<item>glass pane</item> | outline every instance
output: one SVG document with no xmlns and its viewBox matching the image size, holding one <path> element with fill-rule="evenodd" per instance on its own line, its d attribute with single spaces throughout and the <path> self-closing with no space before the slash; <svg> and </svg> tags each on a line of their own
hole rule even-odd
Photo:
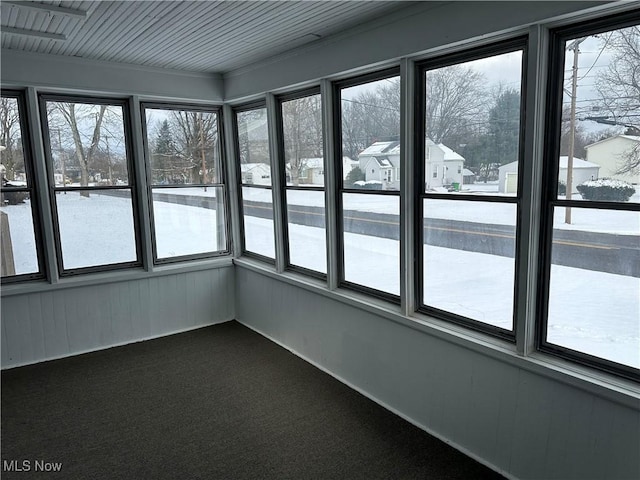
<svg viewBox="0 0 640 480">
<path fill-rule="evenodd" d="M 31 204 L 28 198 L 21 203 L 4 203 L 0 211 L 1 253 L 0 263 L 3 277 L 33 273 L 37 273 L 39 270 Z M 15 195 L 16 193 L 2 195 Z"/>
<path fill-rule="evenodd" d="M 515 266 L 515 229 L 517 210 L 516 204 L 509 204 L 426 199 L 424 203 L 424 269 L 423 273 L 424 287 L 423 304 L 508 330 L 513 330 L 513 317 Z"/>
<path fill-rule="evenodd" d="M 19 187 L 27 185 L 27 178 L 25 169 L 22 138 L 22 134 L 17 99 L 3 96 L 0 101 L 0 172 L 2 179 L 2 187 Z"/>
<path fill-rule="evenodd" d="M 324 196 L 324 192 L 312 191 L 286 190 L 287 197 L 288 231 L 290 264 L 325 273 L 327 269 Z"/>
<path fill-rule="evenodd" d="M 56 199 L 63 263 L 64 269 L 70 269 L 137 261 L 136 240 L 133 217 L 133 211 L 130 190 L 102 190 L 97 189 L 71 192 L 56 192 Z"/>
<path fill-rule="evenodd" d="M 400 77 L 398 76 L 341 89 L 342 140 L 343 157 L 342 166 L 344 188 L 357 188 L 395 190 L 400 190 Z"/>
<path fill-rule="evenodd" d="M 547 342 L 640 369 L 640 212 L 602 210 L 583 208 L 572 208 L 577 225 L 568 226 L 563 222 L 564 212 L 562 207 L 555 212 L 553 237 L 547 333 Z"/>
<path fill-rule="evenodd" d="M 640 180 L 640 126 L 638 122 L 640 111 L 639 90 L 637 80 L 637 69 L 640 59 L 638 44 L 640 37 L 640 26 L 635 26 L 568 40 L 565 45 L 565 61 L 560 150 L 558 198 L 620 202 L 640 202 L 640 196 L 637 190 Z"/>
<path fill-rule="evenodd" d="M 321 112 L 321 96 L 318 94 L 282 102 L 282 114 L 287 185 L 302 186 L 315 186 L 324 185 L 323 134 Z"/>
<path fill-rule="evenodd" d="M 216 112 L 145 108 L 147 128 L 147 143 L 149 151 L 149 160 L 151 171 L 151 181 L 153 185 L 207 184 L 220 183 L 222 178 L 220 170 L 218 117 Z"/>
<path fill-rule="evenodd" d="M 265 107 L 253 110 L 240 112 L 237 113 L 238 140 L 241 175 L 242 184 L 272 185 L 271 175 L 269 147 L 268 140 L 268 135 L 267 112 Z"/>
<path fill-rule="evenodd" d="M 192 187 L 190 188 L 153 188 L 153 212 L 157 258 L 162 259 L 186 255 L 192 255 L 226 250 L 226 235 L 223 187 Z"/>
<path fill-rule="evenodd" d="M 46 101 L 49 132 L 49 143 L 53 165 L 54 182 L 56 187 L 71 186 L 108 186 L 129 184 L 123 116 L 122 106 L 106 105 L 97 105 L 81 103 Z"/>
<path fill-rule="evenodd" d="M 275 244 L 273 214 L 272 195 L 271 189 L 242 187 L 243 203 L 244 236 L 245 250 L 255 253 L 266 256 L 270 258 L 275 258 Z"/>
<path fill-rule="evenodd" d="M 399 225 L 399 197 L 387 195 L 373 195 L 343 194 L 344 256 L 344 273 L 346 281 L 354 283 L 395 295 L 400 295 L 400 274 Z"/>
<path fill-rule="evenodd" d="M 425 191 L 432 193 L 461 192 L 467 194 L 488 195 L 517 195 L 517 183 L 520 123 L 521 81 L 523 51 L 515 51 L 427 71 L 425 77 L 426 100 L 425 105 Z"/>
</svg>

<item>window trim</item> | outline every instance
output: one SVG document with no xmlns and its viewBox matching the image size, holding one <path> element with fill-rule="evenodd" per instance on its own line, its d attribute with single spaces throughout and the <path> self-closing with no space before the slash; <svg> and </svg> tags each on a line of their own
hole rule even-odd
<svg viewBox="0 0 640 480">
<path fill-rule="evenodd" d="M 276 161 L 280 162 L 281 167 L 278 172 L 280 176 L 280 190 L 275 193 L 281 197 L 283 207 L 281 212 L 283 229 L 284 249 L 284 270 L 296 272 L 323 280 L 327 280 L 327 273 L 325 273 L 290 263 L 290 247 L 287 194 L 287 190 L 317 191 L 324 194 L 326 189 L 326 185 L 315 187 L 310 187 L 288 186 L 286 180 L 286 161 L 284 137 L 284 122 L 282 110 L 283 103 L 294 100 L 317 95 L 320 97 L 320 101 L 323 102 L 320 85 L 295 91 L 284 93 L 275 97 L 277 107 L 276 112 L 277 123 L 276 126 L 277 138 L 275 139 L 277 146 L 278 157 Z M 327 248 L 325 245 L 325 260 L 327 268 L 329 260 Z M 323 152 L 323 166 L 326 172 L 326 152 Z M 324 205 L 325 213 L 324 217 L 325 221 L 325 233 L 327 228 L 326 221 L 327 217 L 326 210 L 327 206 Z M 325 134 L 323 127 L 323 139 Z"/>
<path fill-rule="evenodd" d="M 0 284 L 5 285 L 21 282 L 39 280 L 50 280 L 50 272 L 47 271 L 45 257 L 43 226 L 40 210 L 40 191 L 36 187 L 36 178 L 32 137 L 28 115 L 27 99 L 25 90 L 1 88 L 0 96 L 7 98 L 14 98 L 17 104 L 25 173 L 28 184 L 24 187 L 3 187 L 1 192 L 27 192 L 29 195 L 36 253 L 36 261 L 39 271 L 29 273 L 0 277 Z"/>
<path fill-rule="evenodd" d="M 154 265 L 164 265 L 196 260 L 209 259 L 229 255 L 231 251 L 231 238 L 229 196 L 226 180 L 226 175 L 223 116 L 222 107 L 218 105 L 208 105 L 172 102 L 140 101 L 142 135 L 144 154 L 144 160 L 147 188 L 146 192 L 149 210 L 152 256 Z M 184 111 L 194 112 L 215 113 L 217 119 L 218 143 L 217 147 L 219 162 L 218 182 L 187 184 L 160 185 L 152 183 L 152 176 L 146 110 L 148 109 Z M 167 257 L 159 257 L 157 249 L 157 238 L 155 226 L 155 215 L 153 205 L 153 189 L 193 188 L 200 187 L 218 189 L 222 192 L 222 209 L 225 216 L 224 221 L 225 245 L 224 249 L 213 251 Z"/>
<path fill-rule="evenodd" d="M 338 257 L 337 262 L 338 286 L 350 290 L 361 293 L 395 304 L 400 305 L 402 292 L 397 295 L 350 281 L 346 280 L 344 228 L 344 217 L 343 198 L 344 194 L 375 195 L 393 196 L 398 198 L 398 256 L 399 260 L 398 283 L 400 287 L 402 266 L 400 233 L 402 223 L 399 217 L 403 214 L 401 204 L 401 192 L 400 187 L 396 190 L 363 190 L 345 187 L 344 180 L 343 164 L 342 160 L 344 155 L 342 137 L 342 99 L 341 90 L 395 77 L 401 78 L 401 68 L 399 65 L 339 80 L 332 82 L 333 90 L 333 121 L 334 155 L 337 160 L 334 170 L 336 213 L 336 227 L 337 238 L 336 253 Z M 402 145 L 402 135 L 399 134 L 398 140 Z M 398 106 L 402 110 L 402 100 Z"/>
<path fill-rule="evenodd" d="M 242 178 L 240 158 L 239 136 L 238 123 L 238 113 L 246 112 L 260 109 L 264 109 L 267 116 L 267 131 L 268 129 L 268 113 L 266 99 L 232 107 L 233 114 L 232 123 L 232 132 L 234 144 L 234 159 L 238 174 L 236 179 L 238 195 L 239 228 L 240 230 L 240 254 L 275 266 L 276 262 L 275 233 L 275 218 L 271 218 L 274 224 L 273 236 L 274 240 L 274 256 L 273 258 L 248 250 L 246 246 L 244 206 L 243 188 L 258 188 L 270 191 L 273 197 L 273 183 L 256 185 L 243 183 Z M 269 167 L 272 179 L 274 175 L 272 164 L 274 159 L 270 158 Z M 272 200 L 272 217 L 275 217 L 275 211 Z"/>
<path fill-rule="evenodd" d="M 129 100 L 125 98 L 68 94 L 47 93 L 43 92 L 38 94 L 38 99 L 49 193 L 52 210 L 52 222 L 54 230 L 54 244 L 58 269 L 58 274 L 60 278 L 89 273 L 112 271 L 131 268 L 143 268 L 142 258 L 141 225 L 140 212 L 136 193 L 137 187 L 134 165 L 134 158 L 131 114 Z M 123 137 L 125 144 L 125 152 L 127 167 L 128 182 L 127 186 L 81 187 L 59 187 L 55 186 L 54 168 L 47 108 L 47 102 L 61 102 L 76 103 L 88 105 L 104 105 L 121 107 L 123 118 Z M 56 192 L 81 191 L 90 191 L 111 190 L 129 190 L 131 195 L 132 216 L 136 254 L 136 260 L 131 261 L 64 269 L 63 255 L 59 221 L 59 213 L 56 196 Z"/>
<path fill-rule="evenodd" d="M 607 31 L 638 25 L 640 21 L 637 12 L 631 11 L 552 29 L 549 33 L 549 67 L 547 73 L 547 95 L 545 104 L 546 118 L 544 134 L 545 141 L 542 192 L 541 227 L 538 256 L 540 267 L 538 282 L 537 306 L 538 310 L 534 340 L 536 350 L 562 359 L 637 382 L 640 381 L 640 370 L 617 362 L 559 345 L 547 341 L 549 309 L 549 299 L 551 275 L 554 210 L 559 207 L 640 212 L 640 204 L 577 200 L 560 200 L 557 196 L 560 142 L 560 128 L 562 120 L 563 81 L 564 83 L 565 42 L 578 36 L 593 35 Z"/>
<path fill-rule="evenodd" d="M 518 190 L 516 196 L 455 194 L 449 193 L 430 193 L 425 191 L 426 177 L 425 165 L 426 151 L 424 141 L 415 141 L 414 221 L 415 225 L 414 252 L 415 250 L 414 300 L 417 312 L 499 338 L 513 344 L 516 343 L 519 325 L 517 319 L 518 312 L 517 303 L 518 293 L 521 287 L 522 277 L 520 257 L 528 252 L 522 251 L 523 174 L 518 176 Z M 424 237 L 424 203 L 425 199 L 505 203 L 516 205 L 513 289 L 511 293 L 512 309 L 512 330 L 507 330 L 497 326 L 424 304 Z M 428 71 L 503 54 L 522 51 L 520 79 L 520 95 L 518 165 L 524 165 L 525 159 L 524 150 L 527 101 L 527 69 L 529 50 L 529 34 L 520 34 L 514 37 L 433 57 L 417 62 L 415 70 L 416 98 L 417 105 L 414 129 L 415 138 L 426 138 L 425 119 L 426 94 L 425 79 Z"/>
</svg>

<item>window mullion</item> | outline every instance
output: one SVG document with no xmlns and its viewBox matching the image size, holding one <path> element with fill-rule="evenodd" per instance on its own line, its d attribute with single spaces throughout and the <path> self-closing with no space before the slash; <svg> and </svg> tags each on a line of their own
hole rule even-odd
<svg viewBox="0 0 640 480">
<path fill-rule="evenodd" d="M 235 120 L 235 115 L 230 104 L 224 104 L 223 109 L 224 133 L 225 139 L 226 169 L 230 210 L 230 217 L 232 233 L 232 250 L 234 258 L 238 258 L 242 253 L 242 233 L 241 224 L 242 220 L 239 206 L 242 201 L 240 182 L 238 172 L 238 163 L 235 159 L 239 158 L 239 154 L 237 144 L 234 133 L 236 131 Z"/>
</svg>

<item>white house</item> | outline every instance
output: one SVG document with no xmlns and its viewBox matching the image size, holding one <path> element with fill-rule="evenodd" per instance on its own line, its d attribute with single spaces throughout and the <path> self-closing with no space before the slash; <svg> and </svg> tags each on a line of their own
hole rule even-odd
<svg viewBox="0 0 640 480">
<path fill-rule="evenodd" d="M 242 183 L 260 185 L 270 185 L 271 183 L 270 165 L 263 163 L 246 163 L 240 165 L 241 171 Z"/>
<path fill-rule="evenodd" d="M 600 177 L 625 181 L 634 184 L 640 184 L 640 168 L 633 173 L 618 174 L 618 171 L 625 163 L 631 155 L 640 156 L 640 136 L 622 135 L 617 135 L 586 146 L 586 160 L 600 166 Z"/>
<path fill-rule="evenodd" d="M 572 193 L 578 193 L 576 186 L 588 180 L 594 180 L 599 178 L 599 165 L 577 158 L 573 158 Z M 515 194 L 517 192 L 518 176 L 518 161 L 499 166 L 499 192 Z M 560 156 L 559 182 L 560 181 L 566 184 L 567 180 L 567 174 L 568 156 Z"/>
<path fill-rule="evenodd" d="M 364 172 L 366 181 L 380 181 L 383 189 L 400 189 L 400 144 L 396 141 L 388 141 L 386 142 L 376 142 L 359 154 L 359 161 L 360 169 Z M 432 189 L 438 187 L 449 186 L 457 183 L 460 187 L 463 183 L 463 172 L 464 158 L 456 152 L 443 144 L 436 144 L 427 138 L 426 145 L 425 173 L 426 189 Z"/>
</svg>

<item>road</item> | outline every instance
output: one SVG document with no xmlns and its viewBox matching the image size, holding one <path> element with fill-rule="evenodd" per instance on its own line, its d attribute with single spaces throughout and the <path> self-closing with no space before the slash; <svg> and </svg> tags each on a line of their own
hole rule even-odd
<svg viewBox="0 0 640 480">
<path fill-rule="evenodd" d="M 640 235 L 620 235 L 557 229 L 554 232 L 552 259 L 553 264 L 636 277 L 640 277 Z M 509 257 L 514 257 L 515 249 L 515 227 L 441 219 L 428 219 L 428 223 L 424 226 L 424 244 Z M 395 215 L 355 211 L 346 211 L 344 219 L 344 231 L 353 233 L 399 240 L 399 217 Z M 288 212 L 288 221 L 295 224 L 319 227 L 324 227 L 324 211 L 322 207 L 290 206 Z M 272 218 L 271 205 L 258 202 L 244 201 L 244 214 L 264 218 Z"/>
</svg>

